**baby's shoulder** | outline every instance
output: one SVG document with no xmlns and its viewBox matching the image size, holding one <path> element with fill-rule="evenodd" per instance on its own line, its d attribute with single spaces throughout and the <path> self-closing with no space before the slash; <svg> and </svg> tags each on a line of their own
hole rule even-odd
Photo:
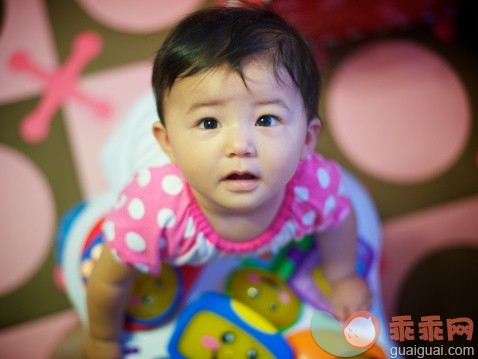
<svg viewBox="0 0 478 359">
<path fill-rule="evenodd" d="M 175 164 L 166 164 L 166 165 L 151 167 L 145 167 L 136 172 L 129 183 L 122 192 L 130 197 L 142 198 L 156 201 L 160 199 L 163 201 L 172 200 L 185 194 L 186 190 L 186 181 Z"/>
<path fill-rule="evenodd" d="M 332 184 L 341 183 L 341 172 L 339 164 L 335 160 L 327 159 L 320 154 L 314 152 L 307 157 L 301 164 L 297 172 L 296 181 L 302 185 L 308 187 L 312 187 L 316 188 L 317 185 L 324 189 L 329 187 Z"/>
<path fill-rule="evenodd" d="M 292 183 L 290 210 L 291 216 L 295 219 L 296 227 L 301 228 L 300 234 L 321 231 L 342 221 L 350 210 L 350 203 L 344 185 L 340 166 L 336 161 L 324 158 L 321 154 L 312 154 L 300 164 L 295 179 Z"/>
</svg>

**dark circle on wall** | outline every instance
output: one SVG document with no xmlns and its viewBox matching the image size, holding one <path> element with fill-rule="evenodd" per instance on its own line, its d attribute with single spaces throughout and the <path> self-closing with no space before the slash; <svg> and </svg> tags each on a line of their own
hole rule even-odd
<svg viewBox="0 0 478 359">
<path fill-rule="evenodd" d="M 462 246 L 442 249 L 432 253 L 425 257 L 412 268 L 399 293 L 397 315 L 411 315 L 414 326 L 414 340 L 399 342 L 393 342 L 404 348 L 413 346 L 427 348 L 443 346 L 445 352 L 452 347 L 473 347 L 475 352 L 478 353 L 478 306 L 478 247 Z M 472 319 L 474 326 L 473 335 L 471 341 L 466 340 L 466 335 L 454 335 L 452 341 L 447 340 L 447 319 L 452 319 L 466 317 Z M 441 316 L 443 340 L 436 340 L 432 341 L 426 340 L 421 335 L 419 324 L 424 316 Z M 416 358 L 418 355 L 404 355 L 408 358 Z M 450 238 L 450 243 L 456 242 Z"/>
</svg>

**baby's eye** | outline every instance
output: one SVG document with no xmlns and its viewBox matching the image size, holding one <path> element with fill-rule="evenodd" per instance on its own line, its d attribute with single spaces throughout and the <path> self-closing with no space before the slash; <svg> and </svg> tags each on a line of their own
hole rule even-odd
<svg viewBox="0 0 478 359">
<path fill-rule="evenodd" d="M 279 121 L 275 116 L 271 115 L 262 115 L 256 122 L 255 126 L 262 126 L 266 127 L 278 125 Z"/>
<path fill-rule="evenodd" d="M 199 128 L 204 129 L 215 129 L 219 127 L 219 123 L 216 119 L 212 118 L 206 118 L 199 121 L 198 126 Z"/>
</svg>

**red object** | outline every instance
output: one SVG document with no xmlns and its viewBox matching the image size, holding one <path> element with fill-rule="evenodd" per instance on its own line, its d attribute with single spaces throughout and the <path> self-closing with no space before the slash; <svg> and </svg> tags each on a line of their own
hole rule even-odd
<svg viewBox="0 0 478 359">
<path fill-rule="evenodd" d="M 432 26 L 436 35 L 442 40 L 447 41 L 451 40 L 453 36 L 453 24 L 457 6 L 462 1 L 458 0 L 353 0 L 255 0 L 251 3 L 261 4 L 268 6 L 283 17 L 303 33 L 311 40 L 317 44 L 331 45 L 345 40 L 362 38 L 375 33 L 425 24 Z M 217 0 L 217 3 L 223 4 L 240 5 L 240 1 Z"/>
<path fill-rule="evenodd" d="M 270 7 L 282 16 L 317 43 L 331 43 L 361 37 L 374 33 L 399 28 L 403 28 L 421 24 L 433 24 L 448 23 L 454 17 L 459 0 L 363 0 L 359 1 L 353 0 L 318 0 L 314 1 L 300 0 L 273 0 Z"/>
</svg>

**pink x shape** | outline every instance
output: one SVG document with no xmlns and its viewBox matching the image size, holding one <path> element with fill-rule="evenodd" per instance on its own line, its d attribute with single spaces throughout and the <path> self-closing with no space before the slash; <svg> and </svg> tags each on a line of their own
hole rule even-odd
<svg viewBox="0 0 478 359">
<path fill-rule="evenodd" d="M 39 143 L 46 139 L 50 131 L 50 126 L 54 115 L 67 99 L 73 98 L 92 108 L 95 113 L 100 117 L 105 118 L 113 111 L 109 103 L 92 98 L 78 88 L 77 83 L 80 76 L 87 63 L 101 52 L 102 48 L 102 41 L 98 34 L 91 32 L 85 32 L 80 34 L 74 39 L 71 53 L 69 57 L 65 62 L 63 66 L 54 71 L 45 70 L 34 64 L 31 60 L 28 54 L 24 51 L 19 51 L 13 54 L 10 59 L 10 64 L 12 69 L 30 73 L 40 79 L 45 84 L 43 96 L 35 109 L 24 117 L 20 126 L 20 132 L 22 137 L 26 142 L 33 143 Z"/>
</svg>

